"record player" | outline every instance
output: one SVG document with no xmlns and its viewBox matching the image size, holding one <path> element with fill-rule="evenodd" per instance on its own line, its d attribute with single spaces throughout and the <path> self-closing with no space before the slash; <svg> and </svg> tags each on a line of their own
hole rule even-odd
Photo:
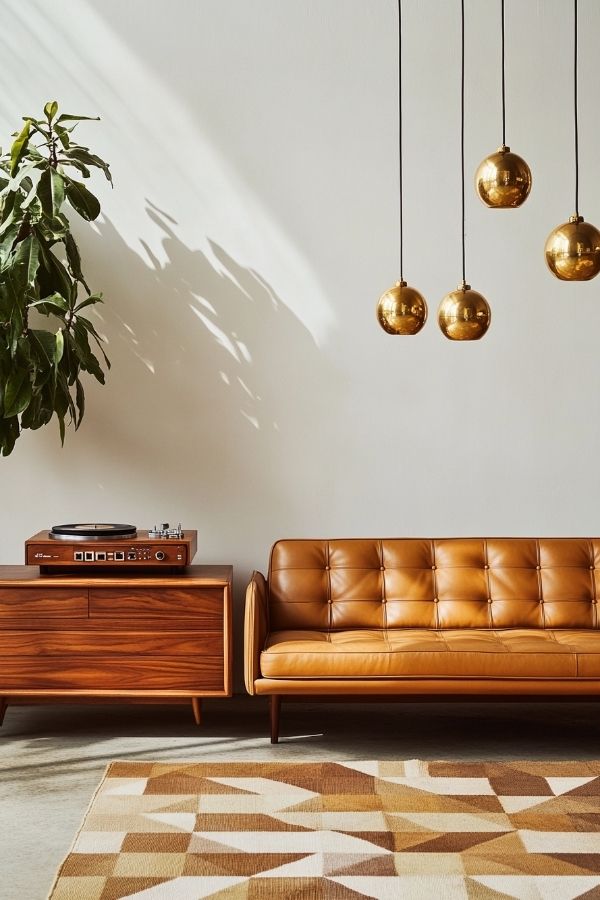
<svg viewBox="0 0 600 900">
<path fill-rule="evenodd" d="M 197 549 L 197 530 L 183 530 L 180 523 L 177 528 L 170 528 L 168 522 L 149 530 L 139 530 L 134 525 L 109 523 L 78 523 L 54 526 L 31 537 L 25 542 L 25 561 L 27 565 L 38 565 L 43 573 L 62 569 L 89 570 L 156 568 L 168 570 L 183 568 L 191 564 Z"/>
</svg>

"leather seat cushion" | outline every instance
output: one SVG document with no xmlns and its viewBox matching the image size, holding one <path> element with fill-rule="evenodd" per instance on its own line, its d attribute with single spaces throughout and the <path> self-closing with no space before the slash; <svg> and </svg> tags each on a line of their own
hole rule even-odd
<svg viewBox="0 0 600 900">
<path fill-rule="evenodd" d="M 269 634 L 260 661 L 262 677 L 280 679 L 434 677 L 526 678 L 587 677 L 600 677 L 600 631 L 580 630 L 509 629 L 505 630 L 473 629 L 432 630 L 428 629 L 356 630 L 334 632 L 306 630 L 279 631 Z"/>
</svg>

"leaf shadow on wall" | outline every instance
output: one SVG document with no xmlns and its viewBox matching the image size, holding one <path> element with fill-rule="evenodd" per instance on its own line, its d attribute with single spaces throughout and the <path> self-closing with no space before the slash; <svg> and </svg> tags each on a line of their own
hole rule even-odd
<svg viewBox="0 0 600 900">
<path fill-rule="evenodd" d="M 112 454 L 114 464 L 157 493 L 157 506 L 164 491 L 199 527 L 221 525 L 232 546 L 248 540 L 249 525 L 256 539 L 262 531 L 268 541 L 284 532 L 319 531 L 320 504 L 326 504 L 335 462 L 330 451 L 336 430 L 330 397 L 336 396 L 337 376 L 305 326 L 258 273 L 238 263 L 224 248 L 209 240 L 213 260 L 201 250 L 189 248 L 176 234 L 177 222 L 150 203 L 146 212 L 161 231 L 163 262 L 142 241 L 148 264 L 128 247 L 109 220 L 98 223 L 99 236 L 86 233 L 81 252 L 94 261 L 93 283 L 102 285 L 107 304 L 100 310 L 104 329 L 110 336 L 109 352 L 113 365 L 106 388 L 97 390 L 87 414 L 88 436 L 102 453 Z M 263 546 L 261 560 L 269 548 Z"/>
</svg>

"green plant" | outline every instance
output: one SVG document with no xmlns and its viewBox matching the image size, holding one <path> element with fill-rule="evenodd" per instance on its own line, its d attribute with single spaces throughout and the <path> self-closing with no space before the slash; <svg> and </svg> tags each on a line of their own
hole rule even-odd
<svg viewBox="0 0 600 900">
<path fill-rule="evenodd" d="M 58 104 L 54 100 L 44 106 L 44 118 L 24 117 L 25 125 L 17 132 L 9 154 L 0 155 L 0 451 L 9 456 L 23 428 L 36 429 L 48 423 L 56 413 L 63 444 L 66 418 L 78 428 L 84 415 L 85 404 L 81 373 L 86 371 L 104 384 L 104 372 L 90 345 L 90 338 L 99 346 L 107 368 L 111 368 L 100 335 L 81 311 L 103 301 L 101 294 L 92 294 L 82 272 L 80 255 L 62 206 L 67 202 L 85 221 L 95 220 L 100 212 L 100 202 L 74 174 L 89 178 L 91 168 L 99 168 L 113 185 L 108 164 L 73 139 L 72 133 L 79 122 L 93 117 L 58 114 Z M 81 287 L 87 296 L 78 299 Z"/>
</svg>

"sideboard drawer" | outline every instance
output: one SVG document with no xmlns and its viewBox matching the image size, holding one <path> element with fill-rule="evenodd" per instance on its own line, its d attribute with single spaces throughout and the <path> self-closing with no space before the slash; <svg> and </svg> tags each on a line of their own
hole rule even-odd
<svg viewBox="0 0 600 900">
<path fill-rule="evenodd" d="M 111 657 L 116 656 L 189 658 L 193 660 L 208 656 L 223 656 L 223 633 L 217 630 L 197 632 L 191 631 L 136 631 L 52 630 L 42 631 L 32 628 L 25 630 L 0 631 L 0 668 L 7 666 L 9 658 L 58 656 L 69 657 L 96 656 Z"/>
<path fill-rule="evenodd" d="M 0 590 L 0 621 L 6 619 L 20 620 L 30 617 L 36 620 L 52 618 L 88 618 L 88 590 L 44 587 L 37 588 L 3 587 Z M 24 623 L 26 628 L 29 623 Z"/>
<path fill-rule="evenodd" d="M 182 619 L 191 618 L 212 626 L 222 626 L 224 609 L 224 591 L 221 587 L 187 588 L 125 588 L 95 588 L 90 590 L 90 618 L 107 617 L 118 620 L 162 619 Z"/>
<path fill-rule="evenodd" d="M 192 658 L 128 657 L 72 657 L 2 658 L 0 668 L 0 692 L 18 691 L 22 689 L 46 691 L 72 689 L 102 693 L 128 691 L 177 691 L 205 693 L 211 691 L 224 691 L 224 666 L 222 656 L 208 656 Z"/>
</svg>

